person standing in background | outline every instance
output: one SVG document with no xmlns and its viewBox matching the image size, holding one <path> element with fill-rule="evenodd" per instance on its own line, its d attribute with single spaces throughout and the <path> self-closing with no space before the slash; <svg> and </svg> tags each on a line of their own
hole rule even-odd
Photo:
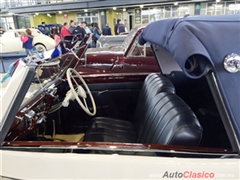
<svg viewBox="0 0 240 180">
<path fill-rule="evenodd" d="M 74 34 L 74 29 L 76 28 L 75 23 L 72 19 L 70 22 L 70 27 L 69 25 L 68 31 L 71 33 L 69 34 Z"/>
<path fill-rule="evenodd" d="M 73 30 L 72 34 L 79 34 L 80 38 L 79 36 L 79 41 L 81 41 L 84 37 L 86 33 L 83 27 L 81 27 L 82 25 L 80 22 L 78 26 L 77 24 L 77 27 Z"/>
<path fill-rule="evenodd" d="M 108 22 L 103 29 L 102 34 L 105 35 L 112 35 L 111 32 L 111 27 L 110 29 Z"/>
<path fill-rule="evenodd" d="M 61 40 L 60 36 L 59 35 L 58 30 L 56 27 L 53 31 L 53 37 L 55 41 L 55 46 L 56 48 L 59 44 Z"/>
<path fill-rule="evenodd" d="M 55 41 L 55 51 L 57 49 L 58 50 L 58 54 L 56 54 L 61 56 L 62 54 L 62 50 L 60 45 L 61 39 L 59 35 L 59 32 L 57 28 L 56 27 L 53 31 L 53 34 L 52 34 Z"/>
<path fill-rule="evenodd" d="M 87 25 L 86 21 L 82 21 L 84 22 L 81 22 L 82 29 L 83 27 L 86 33 L 87 34 L 91 34 L 92 32 L 91 31 L 87 26 Z"/>
<path fill-rule="evenodd" d="M 115 24 L 114 29 L 115 35 L 118 35 L 117 29 L 118 31 L 118 26 L 120 25 L 121 19 L 117 19 L 117 24 Z"/>
<path fill-rule="evenodd" d="M 122 33 L 127 32 L 127 30 L 125 26 L 123 21 L 120 21 L 117 31 L 118 35 Z"/>
<path fill-rule="evenodd" d="M 84 22 L 81 22 L 82 29 L 83 27 L 86 33 L 87 34 L 91 34 L 92 32 L 87 26 L 87 25 L 86 21 L 82 21 Z M 87 42 L 88 46 L 88 48 L 91 48 L 91 38 L 89 38 Z"/>
<path fill-rule="evenodd" d="M 96 23 L 91 23 L 91 26 L 90 31 L 93 33 L 94 24 Z"/>
<path fill-rule="evenodd" d="M 31 56 L 32 54 L 33 48 L 34 48 L 33 44 L 33 40 L 34 36 L 33 38 L 32 33 L 30 29 L 26 29 L 26 34 L 22 34 L 20 37 L 20 39 L 23 43 L 23 48 L 25 49 L 26 53 L 26 54 Z"/>
<path fill-rule="evenodd" d="M 61 27 L 60 36 L 61 40 L 64 36 L 69 35 L 70 35 L 70 32 L 68 30 L 69 25 L 68 24 L 66 21 L 63 25 L 62 29 Z"/>
<path fill-rule="evenodd" d="M 92 40 L 92 47 L 95 48 L 96 48 L 97 42 L 98 38 L 99 40 L 100 34 L 101 36 L 100 30 L 98 26 L 98 23 L 94 23 L 93 29 Z"/>
</svg>

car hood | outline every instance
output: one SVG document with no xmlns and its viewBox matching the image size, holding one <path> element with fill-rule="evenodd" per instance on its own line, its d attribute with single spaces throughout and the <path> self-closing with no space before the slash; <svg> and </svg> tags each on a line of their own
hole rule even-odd
<svg viewBox="0 0 240 180">
<path fill-rule="evenodd" d="M 240 113 L 239 109 L 240 105 L 240 72 L 232 73 L 228 72 L 224 67 L 224 62 L 225 58 L 230 56 L 232 53 L 240 55 L 240 33 L 239 29 L 240 25 L 240 15 L 220 15 L 216 16 L 192 16 L 194 17 L 187 16 L 183 18 L 175 18 L 160 20 L 149 24 L 140 35 L 139 39 L 139 43 L 143 45 L 145 42 L 149 42 L 169 51 L 173 56 L 187 76 L 196 79 L 208 74 L 210 72 L 214 73 L 216 83 L 220 94 L 223 101 L 232 125 L 235 131 L 238 141 L 240 140 Z M 194 55 L 195 59 L 191 60 Z"/>
</svg>

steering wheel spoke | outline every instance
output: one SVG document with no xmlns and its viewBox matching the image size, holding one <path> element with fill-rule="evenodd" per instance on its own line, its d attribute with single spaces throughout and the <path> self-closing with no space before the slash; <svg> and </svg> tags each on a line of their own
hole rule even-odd
<svg viewBox="0 0 240 180">
<path fill-rule="evenodd" d="M 67 77 L 68 83 L 72 92 L 74 95 L 77 101 L 80 106 L 88 115 L 93 116 L 96 114 L 96 107 L 95 102 L 93 98 L 92 94 L 84 80 L 77 71 L 71 68 L 70 67 L 67 71 Z M 86 99 L 88 98 L 88 94 L 91 101 L 93 109 L 92 112 L 90 111 L 88 106 L 87 103 Z M 77 78 L 81 81 L 82 85 L 82 86 L 78 84 Z M 83 100 L 81 102 L 80 96 Z M 74 86 L 75 85 L 78 86 L 74 88 Z M 74 81 L 74 85 L 73 84 Z"/>
</svg>

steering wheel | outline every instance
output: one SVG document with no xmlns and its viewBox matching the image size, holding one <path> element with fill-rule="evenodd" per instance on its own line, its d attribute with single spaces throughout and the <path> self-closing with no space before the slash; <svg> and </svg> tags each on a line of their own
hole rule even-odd
<svg viewBox="0 0 240 180">
<path fill-rule="evenodd" d="M 93 116 L 96 114 L 96 107 L 94 99 L 87 85 L 84 80 L 80 75 L 75 69 L 69 68 L 67 71 L 67 77 L 68 83 L 72 92 L 81 108 L 85 111 L 88 115 Z M 87 95 L 88 94 L 91 100 L 91 101 L 93 108 L 93 112 L 90 111 L 86 101 Z M 80 85 L 78 84 L 77 79 L 77 78 L 81 81 L 84 87 L 84 88 Z M 74 89 L 73 83 L 74 82 L 77 87 L 75 88 Z M 83 102 L 80 100 L 79 95 L 83 100 Z M 86 92 L 85 90 L 86 88 Z"/>
</svg>

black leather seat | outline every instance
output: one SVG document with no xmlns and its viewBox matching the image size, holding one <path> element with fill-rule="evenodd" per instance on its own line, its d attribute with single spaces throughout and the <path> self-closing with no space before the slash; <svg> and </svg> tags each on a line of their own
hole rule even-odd
<svg viewBox="0 0 240 180">
<path fill-rule="evenodd" d="M 201 139 L 202 133 L 202 129 L 195 115 L 183 100 L 175 94 L 175 90 L 171 82 L 166 78 L 160 75 L 152 74 L 147 77 L 140 93 L 134 123 L 127 121 L 105 117 L 96 117 L 91 121 L 88 129 L 85 134 L 84 141 L 103 142 L 116 142 L 135 143 L 158 144 L 178 145 L 197 146 Z"/>
</svg>

